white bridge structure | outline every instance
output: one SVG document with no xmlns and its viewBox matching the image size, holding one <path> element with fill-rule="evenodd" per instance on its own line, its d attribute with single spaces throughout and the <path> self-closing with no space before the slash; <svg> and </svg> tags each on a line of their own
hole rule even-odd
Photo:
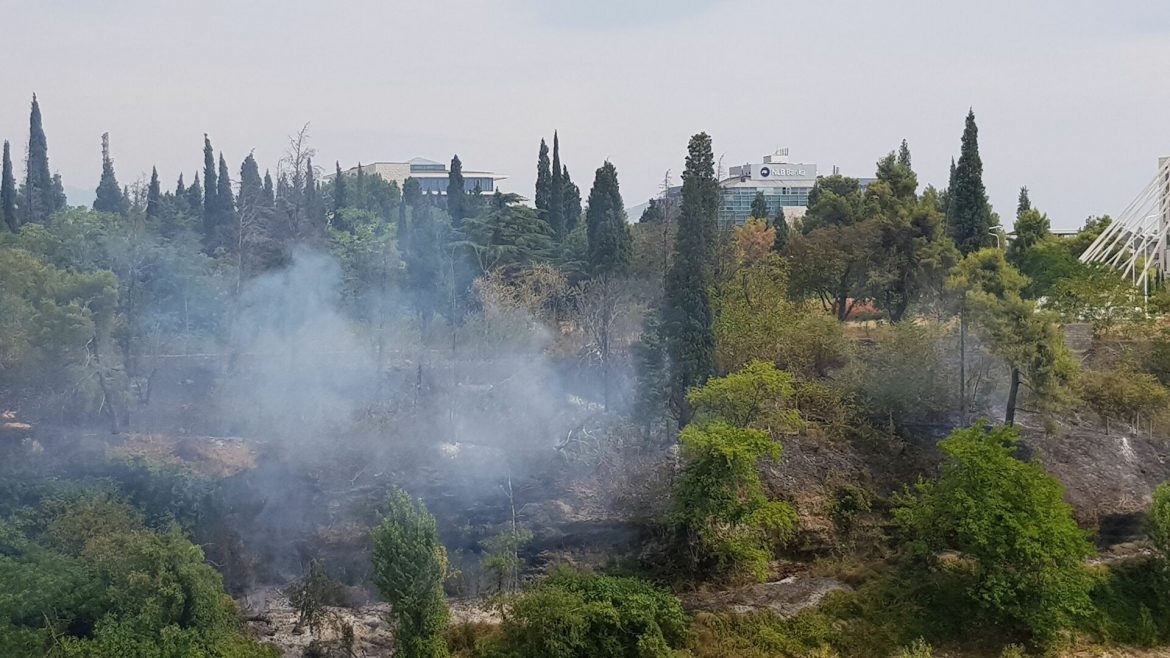
<svg viewBox="0 0 1170 658">
<path fill-rule="evenodd" d="M 1170 245 L 1167 238 L 1170 233 L 1170 157 L 1159 158 L 1157 174 L 1142 191 L 1111 223 L 1080 257 L 1081 262 L 1103 264 L 1115 268 L 1136 287 L 1141 288 L 1144 295 L 1148 296 L 1152 276 L 1162 278 L 1170 267 Z"/>
</svg>

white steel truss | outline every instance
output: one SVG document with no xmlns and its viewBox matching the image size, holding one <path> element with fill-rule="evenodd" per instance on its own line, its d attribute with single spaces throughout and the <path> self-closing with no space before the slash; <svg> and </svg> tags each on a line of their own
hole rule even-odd
<svg viewBox="0 0 1170 658">
<path fill-rule="evenodd" d="M 1170 246 L 1167 241 L 1170 230 L 1170 157 L 1159 158 L 1158 172 L 1145 188 L 1108 226 L 1080 257 L 1081 262 L 1102 264 L 1115 268 L 1136 287 L 1140 287 L 1148 296 L 1151 275 L 1164 276 L 1170 266 Z"/>
</svg>

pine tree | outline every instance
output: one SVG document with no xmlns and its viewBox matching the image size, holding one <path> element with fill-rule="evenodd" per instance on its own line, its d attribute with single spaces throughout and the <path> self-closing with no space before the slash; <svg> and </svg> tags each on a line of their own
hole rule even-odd
<svg viewBox="0 0 1170 658">
<path fill-rule="evenodd" d="M 535 191 L 534 203 L 540 217 L 547 220 L 549 204 L 551 182 L 552 178 L 550 169 L 549 150 L 546 143 L 542 138 L 538 156 L 538 167 Z"/>
<path fill-rule="evenodd" d="M 563 240 L 566 234 L 564 228 L 564 199 L 565 193 L 562 166 L 559 151 L 559 134 L 555 131 L 552 154 L 551 173 L 548 200 L 548 210 L 546 220 L 552 231 L 555 241 Z"/>
<path fill-rule="evenodd" d="M 64 203 L 58 190 L 49 166 L 47 141 L 43 127 L 41 112 L 37 98 L 34 93 L 30 113 L 30 131 L 24 195 L 24 222 L 45 222 L 51 214 L 64 207 Z"/>
<path fill-rule="evenodd" d="M 3 144 L 2 165 L 0 172 L 0 217 L 11 232 L 17 232 L 19 228 L 19 222 L 16 211 L 16 189 L 9 143 L 6 139 Z"/>
<path fill-rule="evenodd" d="M 1027 211 L 1031 209 L 1031 206 L 1028 188 L 1025 186 L 1020 189 L 1017 208 L 1017 220 Z"/>
<path fill-rule="evenodd" d="M 586 217 L 587 257 L 590 275 L 622 274 L 629 265 L 632 249 L 631 235 L 625 217 L 624 207 L 620 193 L 616 168 L 607 160 L 596 172 L 593 186 L 590 192 Z"/>
<path fill-rule="evenodd" d="M 152 173 L 148 188 L 147 199 L 145 214 L 148 219 L 156 219 L 161 211 L 161 189 L 156 167 L 152 167 Z"/>
<path fill-rule="evenodd" d="M 898 153 L 897 162 L 899 165 L 908 169 L 912 169 L 911 156 L 907 140 L 903 139 Z"/>
<path fill-rule="evenodd" d="M 465 194 L 465 185 L 462 173 L 462 164 L 457 154 L 452 158 L 448 175 L 448 180 L 446 200 L 448 214 L 451 220 L 452 228 L 458 230 L 467 214 L 466 212 L 467 202 Z"/>
<path fill-rule="evenodd" d="M 768 216 L 767 202 L 764 193 L 758 190 L 750 206 L 749 217 L 755 219 L 766 220 Z"/>
<path fill-rule="evenodd" d="M 196 173 L 192 184 L 186 190 L 186 198 L 189 210 L 194 216 L 201 216 L 203 213 L 203 202 L 204 196 L 200 181 L 199 173 Z"/>
<path fill-rule="evenodd" d="M 700 133 L 691 138 L 683 177 L 682 196 L 673 260 L 666 279 L 663 330 L 672 367 L 669 400 L 681 426 L 689 422 L 692 412 L 685 397 L 690 388 L 703 385 L 714 372 L 714 318 L 709 292 L 712 283 L 718 195 L 718 185 L 715 175 L 711 139 L 706 133 Z"/>
<path fill-rule="evenodd" d="M 343 172 L 340 168 L 339 162 L 335 162 L 336 169 L 333 181 L 332 198 L 334 215 L 344 208 L 348 207 L 347 191 L 347 187 Z"/>
<path fill-rule="evenodd" d="M 992 223 L 991 212 L 982 178 L 983 168 L 978 148 L 978 132 L 973 111 L 969 111 L 962 139 L 960 156 L 953 175 L 953 180 L 948 190 L 948 233 L 962 254 L 966 255 L 989 245 L 991 238 Z"/>
<path fill-rule="evenodd" d="M 772 223 L 772 227 L 775 231 L 774 235 L 773 250 L 778 253 L 783 252 L 788 243 L 789 237 L 789 226 L 785 215 L 784 208 L 782 205 L 777 211 L 776 215 Z"/>
<path fill-rule="evenodd" d="M 102 171 L 99 183 L 96 189 L 96 196 L 92 206 L 95 211 L 108 213 L 119 214 L 126 212 L 126 201 L 121 188 L 117 182 L 109 147 L 109 133 L 102 133 Z"/>
<path fill-rule="evenodd" d="M 572 182 L 567 165 L 563 170 L 562 180 L 563 198 L 563 208 L 564 236 L 570 234 L 576 227 L 580 219 L 582 211 L 581 194 L 577 185 Z"/>
</svg>

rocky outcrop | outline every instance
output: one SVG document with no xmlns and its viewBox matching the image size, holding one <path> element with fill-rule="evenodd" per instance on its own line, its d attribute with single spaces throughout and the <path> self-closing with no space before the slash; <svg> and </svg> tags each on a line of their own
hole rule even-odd
<svg viewBox="0 0 1170 658">
<path fill-rule="evenodd" d="M 805 609 L 819 605 L 828 594 L 835 591 L 850 591 L 850 586 L 834 579 L 799 575 L 793 575 L 778 581 L 752 584 L 718 592 L 699 592 L 682 597 L 684 607 L 690 612 L 731 612 L 736 614 L 769 611 L 783 617 L 790 617 Z"/>
<path fill-rule="evenodd" d="M 1061 426 L 1054 433 L 1035 428 L 1024 428 L 1023 443 L 1026 456 L 1041 465 L 1063 483 L 1067 491 L 1066 496 L 1081 524 L 1096 527 L 1103 541 L 1111 543 L 1140 535 L 1143 517 L 1151 503 L 1154 489 L 1162 482 L 1170 481 L 1170 440 L 1114 424 L 1109 432 L 1099 426 Z"/>
</svg>

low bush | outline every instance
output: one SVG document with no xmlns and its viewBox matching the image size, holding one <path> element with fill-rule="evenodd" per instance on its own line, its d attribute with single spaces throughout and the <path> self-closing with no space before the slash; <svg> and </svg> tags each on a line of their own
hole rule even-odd
<svg viewBox="0 0 1170 658">
<path fill-rule="evenodd" d="M 687 647 L 690 641 L 689 620 L 677 598 L 667 592 L 639 579 L 596 575 L 561 567 L 531 589 L 511 599 L 506 606 L 507 615 L 499 634 L 470 640 L 465 633 L 448 634 L 462 647 L 473 644 L 472 655 L 484 658 L 526 658 L 537 656 L 544 658 L 671 658 Z"/>
</svg>

